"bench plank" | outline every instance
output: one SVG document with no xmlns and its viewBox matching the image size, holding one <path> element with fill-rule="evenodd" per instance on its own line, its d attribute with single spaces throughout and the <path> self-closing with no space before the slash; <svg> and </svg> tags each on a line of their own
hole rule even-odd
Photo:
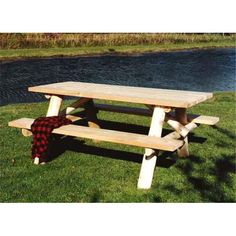
<svg viewBox="0 0 236 236">
<path fill-rule="evenodd" d="M 148 135 L 137 134 L 125 132 L 102 129 L 93 128 L 81 126 L 70 124 L 53 130 L 53 133 L 58 134 L 78 137 L 110 142 L 129 145 L 133 146 L 137 146 L 147 148 L 158 149 L 168 151 L 174 151 L 183 145 L 183 141 L 179 140 L 169 140 L 157 137 L 148 136 Z M 26 118 L 22 118 L 17 120 L 11 121 L 8 124 L 9 126 L 24 129 L 30 129 L 32 123 L 33 123 L 34 119 Z"/>
<path fill-rule="evenodd" d="M 195 115 L 191 114 L 189 115 L 188 116 L 188 121 L 191 122 L 199 124 L 214 125 L 219 122 L 219 117 L 208 116 L 200 115 Z"/>
<path fill-rule="evenodd" d="M 154 105 L 159 106 L 176 107 L 180 107 L 187 108 L 197 104 L 206 100 L 213 97 L 212 93 L 199 92 L 191 91 L 173 90 L 165 89 L 147 88 L 141 87 L 123 86 L 91 83 L 77 82 L 68 81 L 70 82 L 52 83 L 54 84 L 42 85 L 33 87 L 29 87 L 28 90 L 32 92 L 37 92 L 47 94 L 73 96 L 97 99 L 103 99 L 117 101 L 136 103 Z"/>
</svg>

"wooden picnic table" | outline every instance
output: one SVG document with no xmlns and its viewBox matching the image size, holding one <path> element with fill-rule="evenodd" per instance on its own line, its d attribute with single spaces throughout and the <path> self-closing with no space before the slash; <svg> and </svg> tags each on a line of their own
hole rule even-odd
<svg viewBox="0 0 236 236">
<path fill-rule="evenodd" d="M 188 133 L 201 124 L 214 125 L 219 121 L 219 117 L 214 117 L 199 115 L 193 115 L 187 114 L 187 109 L 195 105 L 213 97 L 212 93 L 162 89 L 112 85 L 91 83 L 75 82 L 62 82 L 32 87 L 28 87 L 30 92 L 43 93 L 50 101 L 46 116 L 51 116 L 64 115 L 73 121 L 84 118 L 78 115 L 70 113 L 76 109 L 83 107 L 85 112 L 85 116 L 88 121 L 88 127 L 81 126 L 72 124 L 55 129 L 53 133 L 104 141 L 137 146 L 146 148 L 145 149 L 138 182 L 138 188 L 147 189 L 151 187 L 153 175 L 159 150 L 168 151 L 177 151 L 178 155 L 184 157 L 189 156 L 188 145 Z M 101 128 L 96 115 L 99 110 L 149 116 L 152 117 L 148 135 L 104 129 Z M 30 135 L 30 127 L 34 120 L 29 118 L 22 118 L 17 120 L 9 122 L 9 126 L 20 128 L 25 136 Z M 147 108 L 139 108 L 95 103 L 94 99 L 144 104 Z M 80 98 L 61 111 L 61 106 L 64 96 L 72 96 Z M 165 121 L 175 130 L 162 138 L 162 128 Z"/>
</svg>

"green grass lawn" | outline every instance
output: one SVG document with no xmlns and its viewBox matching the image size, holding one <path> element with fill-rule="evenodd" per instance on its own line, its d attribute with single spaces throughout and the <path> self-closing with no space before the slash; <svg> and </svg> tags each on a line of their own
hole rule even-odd
<svg viewBox="0 0 236 236">
<path fill-rule="evenodd" d="M 230 41 L 208 42 L 179 43 L 175 43 L 177 44 L 170 43 L 155 45 L 132 45 L 114 46 L 116 45 L 108 46 L 87 46 L 64 48 L 44 48 L 22 49 L 0 49 L 0 60 L 6 60 L 28 58 L 55 57 L 63 56 L 68 57 L 74 56 L 89 55 L 112 54 L 131 54 L 136 53 L 155 52 L 168 51 L 188 49 L 214 48 L 231 47 L 235 47 L 235 41 Z"/>
<path fill-rule="evenodd" d="M 215 127 L 201 125 L 190 137 L 190 151 L 191 155 L 187 158 L 179 158 L 174 154 L 168 154 L 164 153 L 159 157 L 154 175 L 152 188 L 148 190 L 137 190 L 136 186 L 141 164 L 143 149 L 141 148 L 102 142 L 96 143 L 90 140 L 66 138 L 55 143 L 55 148 L 59 151 L 53 153 L 54 159 L 46 165 L 34 166 L 30 158 L 31 150 L 31 137 L 27 138 L 22 136 L 19 129 L 11 128 L 7 126 L 8 121 L 23 117 L 30 117 L 34 118 L 44 115 L 47 109 L 47 103 L 15 104 L 0 107 L 0 144 L 1 148 L 0 157 L 0 202 L 236 202 L 235 156 L 235 95 L 232 91 L 222 93 L 216 93 L 214 98 L 191 109 L 191 113 L 218 116 L 220 117 L 220 123 Z M 138 132 L 147 132 L 151 118 L 138 116 L 118 114 L 103 112 L 99 112 L 99 119 L 113 121 L 107 124 L 112 126 L 116 122 L 115 128 L 129 128 Z M 118 124 L 123 122 L 131 125 L 129 126 Z"/>
</svg>

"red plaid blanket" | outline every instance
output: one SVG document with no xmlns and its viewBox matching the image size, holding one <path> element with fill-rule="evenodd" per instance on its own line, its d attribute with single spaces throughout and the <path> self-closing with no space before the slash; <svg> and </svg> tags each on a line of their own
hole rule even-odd
<svg viewBox="0 0 236 236">
<path fill-rule="evenodd" d="M 40 117 L 36 119 L 35 120 L 31 126 L 31 130 L 33 134 L 32 156 L 32 158 L 33 158 L 37 157 L 42 160 L 47 158 L 49 141 L 51 134 L 53 130 L 54 129 L 64 125 L 67 125 L 73 122 L 70 120 L 64 117 L 58 116 L 52 116 L 50 117 Z"/>
</svg>

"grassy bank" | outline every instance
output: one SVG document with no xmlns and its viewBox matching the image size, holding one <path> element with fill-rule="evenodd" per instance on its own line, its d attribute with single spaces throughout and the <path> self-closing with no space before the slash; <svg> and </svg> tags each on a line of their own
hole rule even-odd
<svg viewBox="0 0 236 236">
<path fill-rule="evenodd" d="M 107 54 L 121 53 L 120 54 L 152 52 L 174 50 L 219 47 L 235 47 L 235 34 L 226 35 L 218 34 L 0 34 L 0 60 L 15 59 L 20 58 L 43 57 L 68 56 Z"/>
<path fill-rule="evenodd" d="M 31 163 L 30 152 L 31 138 L 21 137 L 20 130 L 7 127 L 8 121 L 22 117 L 37 117 L 45 114 L 47 107 L 47 103 L 22 104 L 14 104 L 0 107 L 0 144 L 1 148 L 0 157 L 0 202 L 232 202 L 236 202 L 235 153 L 235 94 L 230 92 L 216 93 L 214 98 L 191 109 L 191 113 L 219 116 L 221 121 L 216 127 L 202 126 L 196 129 L 189 139 L 191 156 L 187 158 L 177 158 L 176 154 L 161 155 L 158 159 L 153 181 L 153 187 L 149 190 L 141 191 L 136 189 L 137 180 L 139 173 L 143 150 L 142 148 L 133 147 L 102 142 L 98 143 L 89 140 L 73 139 L 65 139 L 57 143 L 58 153 L 53 153 L 54 157 L 53 161 L 44 166 L 36 166 Z M 150 122 L 150 118 L 130 115 L 127 122 L 127 115 L 99 112 L 99 119 L 113 121 L 116 128 L 126 128 L 115 121 L 130 123 L 131 128 L 137 132 L 146 132 Z"/>
</svg>

